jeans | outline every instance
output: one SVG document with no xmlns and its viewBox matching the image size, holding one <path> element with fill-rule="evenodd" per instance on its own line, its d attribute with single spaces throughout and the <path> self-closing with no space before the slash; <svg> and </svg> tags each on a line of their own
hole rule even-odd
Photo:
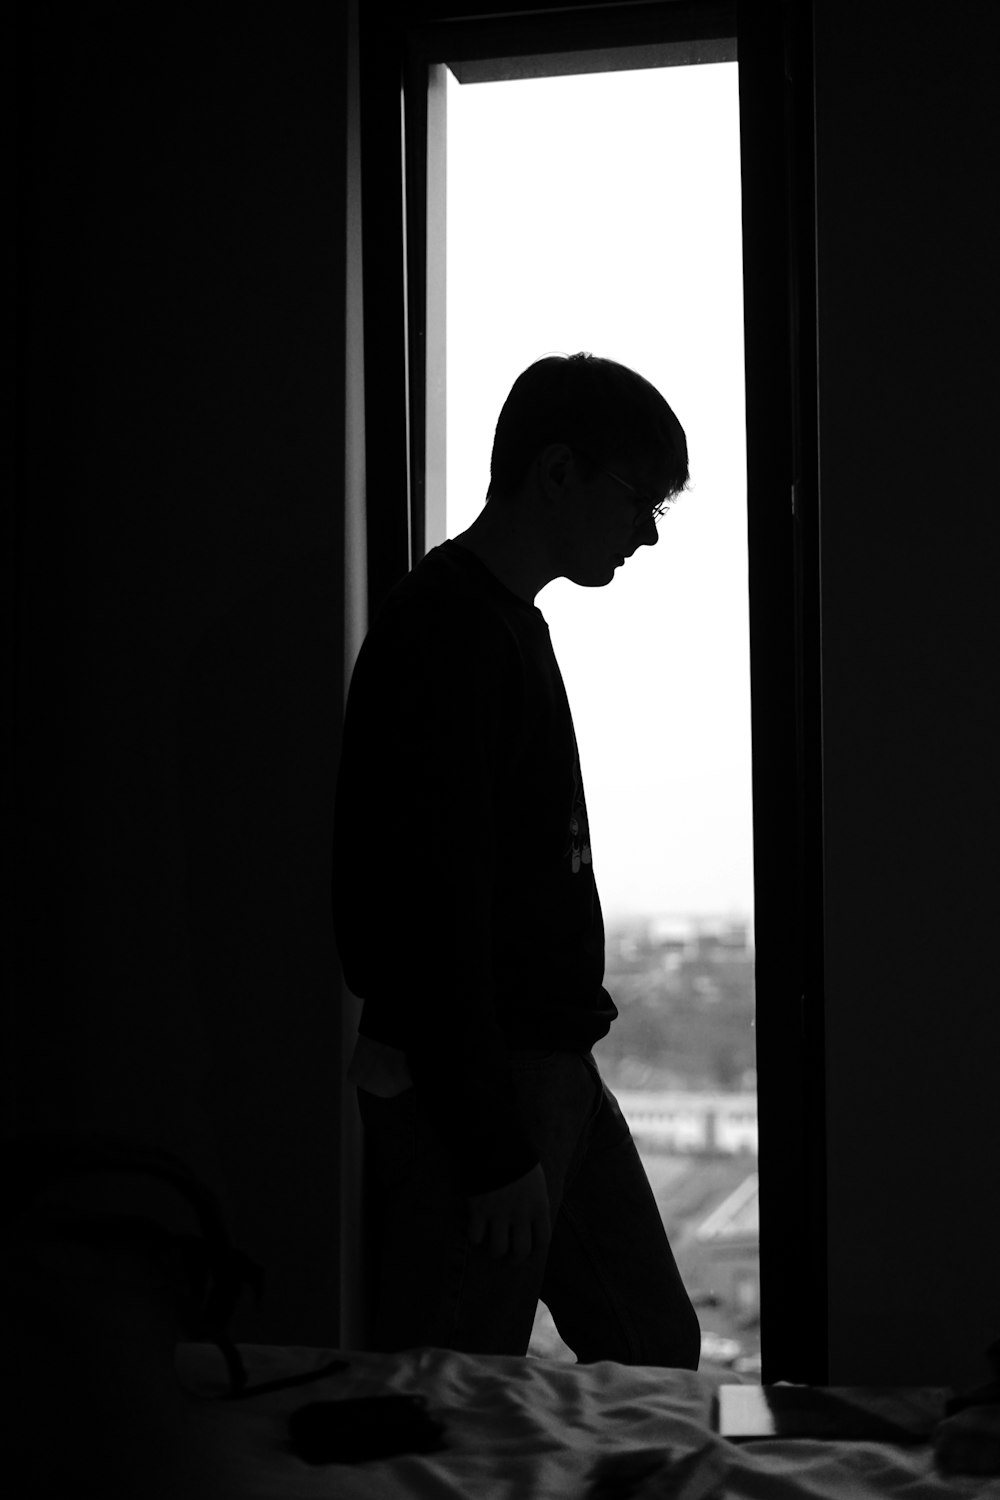
<svg viewBox="0 0 1000 1500">
<path fill-rule="evenodd" d="M 540 1158 L 548 1188 L 552 1235 L 522 1264 L 492 1257 L 484 1245 L 473 1247 L 467 1235 L 467 1205 L 446 1146 L 424 1115 L 417 1087 L 387 1099 L 357 1090 L 365 1132 L 366 1170 L 374 1253 L 374 1348 L 385 1351 L 430 1346 L 472 1353 L 525 1355 L 539 1298 L 547 1304 L 560 1336 L 582 1363 L 604 1361 L 696 1369 L 700 1352 L 699 1322 L 679 1275 L 651 1189 L 627 1125 L 591 1054 L 568 1052 L 510 1052 L 511 1069 L 522 1123 Z"/>
</svg>

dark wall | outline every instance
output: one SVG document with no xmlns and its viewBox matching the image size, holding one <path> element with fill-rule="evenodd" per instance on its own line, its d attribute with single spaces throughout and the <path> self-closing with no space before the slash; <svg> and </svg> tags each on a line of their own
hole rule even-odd
<svg viewBox="0 0 1000 1500">
<path fill-rule="evenodd" d="M 176 1148 L 222 1192 L 235 1239 L 268 1270 L 266 1301 L 236 1329 L 245 1336 L 308 1342 L 336 1341 L 339 981 L 329 913 L 328 860 L 342 689 L 344 150 L 345 16 L 340 5 L 244 6 L 25 5 L 18 52 L 21 183 L 18 310 L 20 326 L 16 637 L 19 960 L 9 1033 L 4 1127 L 102 1125 Z"/>
<path fill-rule="evenodd" d="M 1000 843 L 997 577 L 1000 573 L 1000 450 L 997 443 L 1000 328 L 998 201 L 988 166 L 1000 156 L 996 84 L 1000 11 L 990 0 L 962 0 L 946 7 L 899 0 L 816 0 L 816 60 L 825 793 L 831 1380 L 835 1382 L 983 1380 L 985 1346 L 1000 1335 L 1000 1214 L 995 1165 L 1000 1142 L 1000 1009 L 996 1004 L 997 854 Z"/>
</svg>

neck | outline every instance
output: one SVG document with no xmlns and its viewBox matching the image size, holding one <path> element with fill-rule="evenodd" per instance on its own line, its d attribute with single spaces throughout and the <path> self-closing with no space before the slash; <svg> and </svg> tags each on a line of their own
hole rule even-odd
<svg viewBox="0 0 1000 1500">
<path fill-rule="evenodd" d="M 517 503 L 501 504 L 494 500 L 489 502 L 471 526 L 452 540 L 478 557 L 504 586 L 524 601 L 533 604 L 538 593 L 556 575 L 549 570 L 543 539 Z"/>
</svg>

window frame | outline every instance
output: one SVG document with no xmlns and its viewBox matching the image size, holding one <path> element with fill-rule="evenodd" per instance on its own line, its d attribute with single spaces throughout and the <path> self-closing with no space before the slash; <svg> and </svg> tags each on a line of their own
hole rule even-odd
<svg viewBox="0 0 1000 1500">
<path fill-rule="evenodd" d="M 762 1379 L 824 1383 L 828 1370 L 822 846 L 822 785 L 815 201 L 811 6 L 796 0 L 678 0 L 546 10 L 520 1 L 516 9 L 483 0 L 429 0 L 392 9 L 361 0 L 360 33 L 368 579 L 371 610 L 426 551 L 428 502 L 426 434 L 427 402 L 443 404 L 443 381 L 426 382 L 428 341 L 444 341 L 433 299 L 442 295 L 444 114 L 432 71 L 445 62 L 561 56 L 735 37 L 740 74 L 748 489 L 747 497 L 751 660 L 760 1217 Z M 428 320 L 428 265 L 433 273 Z"/>
</svg>

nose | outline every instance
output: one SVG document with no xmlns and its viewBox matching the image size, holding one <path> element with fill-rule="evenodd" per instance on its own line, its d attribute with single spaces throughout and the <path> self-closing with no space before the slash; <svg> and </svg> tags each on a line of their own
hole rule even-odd
<svg viewBox="0 0 1000 1500">
<path fill-rule="evenodd" d="M 656 521 L 650 516 L 638 530 L 638 546 L 646 545 L 654 546 L 660 541 Z"/>
</svg>

